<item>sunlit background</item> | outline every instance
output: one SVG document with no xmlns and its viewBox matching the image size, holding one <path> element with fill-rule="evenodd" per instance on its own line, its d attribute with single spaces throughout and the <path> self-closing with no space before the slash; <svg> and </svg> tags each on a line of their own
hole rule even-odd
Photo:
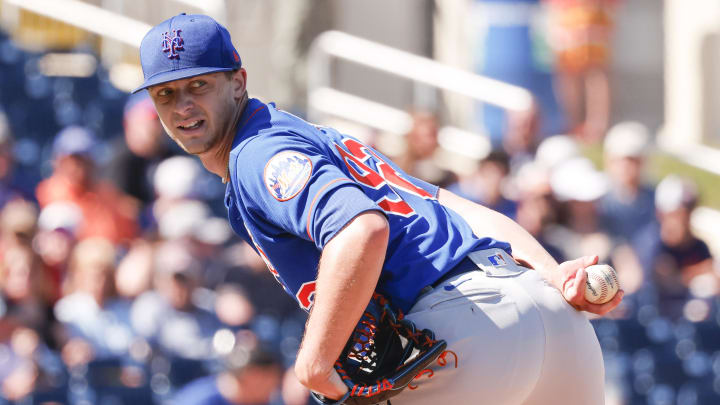
<svg viewBox="0 0 720 405">
<path fill-rule="evenodd" d="M 310 399 L 291 371 L 306 317 L 280 287 L 251 248 L 232 235 L 225 219 L 222 183 L 167 140 L 146 94 L 128 95 L 142 80 L 137 47 L 151 26 L 181 12 L 209 14 L 228 28 L 248 74 L 249 94 L 317 124 L 333 126 L 372 145 L 394 159 L 405 171 L 509 215 L 534 235 L 559 261 L 593 253 L 616 268 L 627 294 L 623 304 L 605 319 L 592 320 L 605 355 L 607 404 L 720 404 L 720 283 L 720 152 L 720 3 L 716 0 L 91 0 L 0 0 L 0 404 L 308 404 Z"/>
</svg>

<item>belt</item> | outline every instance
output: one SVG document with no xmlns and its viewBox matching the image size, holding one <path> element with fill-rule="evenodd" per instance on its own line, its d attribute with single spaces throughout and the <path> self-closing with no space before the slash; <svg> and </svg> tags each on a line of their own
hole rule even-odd
<svg viewBox="0 0 720 405">
<path fill-rule="evenodd" d="M 434 288 L 438 286 L 447 280 L 455 276 L 471 271 L 477 270 L 481 271 L 483 270 L 468 257 L 467 256 L 451 269 L 445 273 L 437 280 L 430 285 L 430 287 Z"/>
</svg>

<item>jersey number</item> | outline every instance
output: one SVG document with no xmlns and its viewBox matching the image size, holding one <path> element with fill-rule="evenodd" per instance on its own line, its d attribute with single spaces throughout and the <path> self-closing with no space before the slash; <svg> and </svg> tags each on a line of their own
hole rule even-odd
<svg viewBox="0 0 720 405">
<path fill-rule="evenodd" d="M 296 297 L 301 306 L 304 310 L 309 311 L 312 306 L 314 302 L 314 296 L 316 288 L 316 281 L 310 281 L 302 284 L 297 293 Z"/>
<path fill-rule="evenodd" d="M 399 189 L 427 199 L 433 198 L 431 194 L 402 178 L 395 170 L 368 147 L 353 139 L 346 138 L 342 141 L 347 150 L 336 144 L 337 149 L 354 179 L 365 186 L 378 190 L 384 187 L 388 189 L 386 195 L 376 202 L 386 213 L 409 217 L 415 213 L 411 206 L 405 202 L 395 189 Z M 372 169 L 368 163 L 369 158 L 375 160 L 377 170 Z"/>
</svg>

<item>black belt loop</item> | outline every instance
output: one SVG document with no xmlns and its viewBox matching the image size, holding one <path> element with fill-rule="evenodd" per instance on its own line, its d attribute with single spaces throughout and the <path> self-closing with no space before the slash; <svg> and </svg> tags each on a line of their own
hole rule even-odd
<svg viewBox="0 0 720 405">
<path fill-rule="evenodd" d="M 445 281 L 455 276 L 471 271 L 477 270 L 481 271 L 483 270 L 468 257 L 467 256 L 451 269 L 445 273 L 437 280 L 430 285 L 434 288 L 441 284 Z"/>
</svg>

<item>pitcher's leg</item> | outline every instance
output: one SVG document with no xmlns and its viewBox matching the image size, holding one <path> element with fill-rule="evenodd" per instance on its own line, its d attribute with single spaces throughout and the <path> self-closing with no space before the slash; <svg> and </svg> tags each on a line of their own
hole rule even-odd
<svg viewBox="0 0 720 405">
<path fill-rule="evenodd" d="M 577 311 L 570 306 L 556 289 L 546 284 L 535 271 L 531 271 L 518 278 L 519 283 L 531 296 L 537 305 L 543 320 L 547 336 L 545 359 L 538 383 L 525 405 L 565 404 L 604 405 L 604 368 L 601 350 L 596 335 L 585 314 Z"/>
<path fill-rule="evenodd" d="M 523 294 L 519 303 L 514 296 L 505 292 L 503 285 L 513 281 L 506 279 L 493 279 L 476 272 L 474 276 L 464 275 L 452 281 L 448 290 L 440 287 L 419 301 L 407 317 L 419 327 L 432 329 L 438 338 L 447 340 L 449 353 L 445 356 L 446 366 L 433 365 L 433 377 L 424 376 L 415 381 L 417 389 L 413 390 L 407 389 L 391 401 L 395 405 L 473 405 L 485 403 L 497 405 L 520 405 L 535 386 L 541 370 L 545 344 L 544 329 L 539 314 Z M 457 356 L 457 368 L 455 368 L 455 356 Z"/>
</svg>

